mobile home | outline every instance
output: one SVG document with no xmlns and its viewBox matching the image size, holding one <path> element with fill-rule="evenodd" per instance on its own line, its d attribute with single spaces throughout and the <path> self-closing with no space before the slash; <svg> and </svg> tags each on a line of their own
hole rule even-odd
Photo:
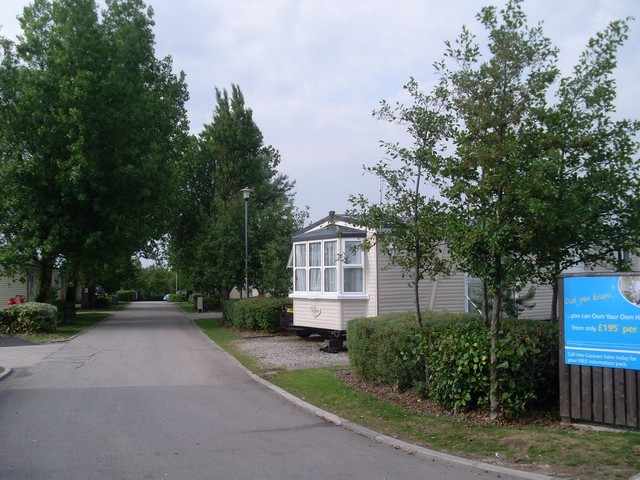
<svg viewBox="0 0 640 480">
<path fill-rule="evenodd" d="M 381 253 L 375 244 L 368 250 L 355 248 L 367 238 L 371 238 L 376 234 L 356 225 L 352 219 L 330 212 L 328 216 L 297 232 L 292 238 L 293 247 L 289 265 L 293 271 L 293 317 L 289 328 L 302 336 L 317 332 L 328 338 L 339 338 L 343 336 L 348 321 L 354 318 L 376 316 L 386 313 L 412 310 L 414 306 L 413 290 L 400 268 L 389 264 L 389 259 Z M 422 308 L 437 311 L 477 312 L 474 300 L 482 296 L 479 281 L 460 271 L 448 276 L 442 276 L 432 281 L 426 278 L 420 282 L 420 298 Z M 551 288 L 539 286 L 536 291 L 535 306 L 522 314 L 520 318 L 541 319 L 548 318 L 551 299 Z"/>
</svg>

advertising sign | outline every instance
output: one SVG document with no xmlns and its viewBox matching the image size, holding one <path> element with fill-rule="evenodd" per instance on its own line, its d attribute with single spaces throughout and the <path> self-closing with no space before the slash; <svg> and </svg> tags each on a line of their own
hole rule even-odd
<svg viewBox="0 0 640 480">
<path fill-rule="evenodd" d="M 564 317 L 565 363 L 569 365 L 575 365 L 640 370 L 640 274 L 617 276 L 586 276 L 564 277 Z"/>
</svg>

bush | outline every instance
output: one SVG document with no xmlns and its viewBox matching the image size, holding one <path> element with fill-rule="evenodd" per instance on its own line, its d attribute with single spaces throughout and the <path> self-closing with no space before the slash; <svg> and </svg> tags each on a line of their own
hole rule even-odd
<svg viewBox="0 0 640 480">
<path fill-rule="evenodd" d="M 215 296 L 217 297 L 203 297 L 203 305 L 204 311 L 220 311 L 222 306 L 219 297 Z"/>
<path fill-rule="evenodd" d="M 50 304 L 31 302 L 9 306 L 0 312 L 0 334 L 16 335 L 17 334 L 29 334 L 37 332 L 55 332 L 58 322 L 58 311 L 56 307 Z"/>
<path fill-rule="evenodd" d="M 113 303 L 113 299 L 111 297 L 103 296 L 98 296 L 94 301 L 94 308 L 103 309 L 109 308 L 111 307 Z"/>
<path fill-rule="evenodd" d="M 231 309 L 234 303 L 235 303 L 239 300 L 233 299 L 229 299 L 224 302 L 222 306 L 223 320 L 225 324 L 230 325 L 231 325 Z"/>
<path fill-rule="evenodd" d="M 132 302 L 136 300 L 137 299 L 136 292 L 135 290 L 120 290 L 116 292 L 118 302 Z"/>
<path fill-rule="evenodd" d="M 421 343 L 422 355 L 425 363 L 426 383 L 426 393 L 440 405 L 449 410 L 458 411 L 468 411 L 488 404 L 489 394 L 489 369 L 490 337 L 489 330 L 479 322 L 473 323 L 440 325 L 423 333 Z"/>
<path fill-rule="evenodd" d="M 412 314 L 391 314 L 383 317 L 351 320 L 348 324 L 347 331 L 350 358 L 353 366 L 364 379 L 373 383 L 383 383 L 400 390 L 412 388 L 433 399 L 445 408 L 455 412 L 471 410 L 489 405 L 490 345 L 490 333 L 477 315 L 426 312 L 424 316 L 424 329 L 418 329 Z M 558 325 L 548 322 L 504 319 L 498 347 L 498 385 L 502 411 L 507 416 L 519 416 L 532 406 L 555 406 L 558 401 Z"/>
<path fill-rule="evenodd" d="M 393 313 L 374 318 L 365 318 L 350 320 L 347 324 L 347 337 L 349 357 L 354 369 L 366 380 L 375 384 L 385 384 L 399 390 L 405 390 L 413 386 L 415 378 L 420 377 L 424 368 L 412 360 L 410 353 L 414 337 L 418 330 L 413 314 L 408 313 Z"/>
<path fill-rule="evenodd" d="M 283 304 L 292 301 L 288 298 L 268 297 L 256 297 L 252 298 L 240 300 L 228 305 L 228 322 L 234 327 L 242 330 L 261 331 L 272 333 L 279 331 L 280 327 L 279 317 L 281 308 Z"/>
<path fill-rule="evenodd" d="M 58 326 L 68 325 L 74 322 L 76 318 L 76 307 L 75 302 L 72 302 L 64 300 L 57 300 L 51 303 L 57 308 L 58 316 Z"/>
</svg>

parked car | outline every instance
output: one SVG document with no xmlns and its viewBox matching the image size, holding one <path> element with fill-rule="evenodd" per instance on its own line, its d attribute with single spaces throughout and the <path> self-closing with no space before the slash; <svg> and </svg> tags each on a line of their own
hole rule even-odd
<svg viewBox="0 0 640 480">
<path fill-rule="evenodd" d="M 170 299 L 170 294 L 165 294 L 163 297 L 163 301 L 169 301 Z"/>
</svg>

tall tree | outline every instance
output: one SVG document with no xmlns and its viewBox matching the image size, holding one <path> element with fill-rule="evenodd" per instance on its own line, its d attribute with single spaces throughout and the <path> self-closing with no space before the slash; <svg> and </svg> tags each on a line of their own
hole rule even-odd
<svg viewBox="0 0 640 480">
<path fill-rule="evenodd" d="M 383 100 L 380 110 L 373 113 L 381 119 L 406 126 L 415 143 L 410 149 L 395 143 L 382 143 L 391 161 L 384 160 L 366 170 L 374 174 L 386 183 L 384 201 L 378 204 L 371 202 L 363 195 L 349 197 L 354 210 L 348 212 L 361 224 L 376 232 L 374 241 L 383 253 L 389 257 L 390 263 L 400 267 L 414 293 L 415 316 L 418 326 L 423 326 L 419 290 L 420 282 L 426 277 L 435 279 L 439 274 L 450 274 L 451 262 L 445 257 L 444 228 L 447 207 L 435 197 L 434 183 L 446 144 L 452 134 L 451 118 L 443 110 L 443 104 L 438 98 L 425 96 L 419 89 L 417 82 L 412 79 L 405 87 L 415 103 L 408 108 L 400 104 L 393 106 Z M 370 247 L 369 242 L 365 242 L 365 248 Z"/>
<path fill-rule="evenodd" d="M 281 157 L 275 149 L 264 146 L 262 133 L 254 121 L 252 110 L 246 107 L 243 94 L 237 85 L 232 85 L 231 93 L 216 89 L 216 106 L 212 121 L 192 144 L 191 153 L 185 157 L 181 168 L 182 212 L 173 227 L 170 244 L 170 263 L 189 277 L 196 288 L 219 295 L 224 301 L 234 286 L 243 291 L 245 275 L 244 201 L 240 190 L 246 187 L 252 189 L 248 210 L 249 268 L 249 279 L 252 286 L 261 290 L 266 288 L 264 262 L 272 263 L 274 259 L 268 257 L 264 250 L 269 244 L 271 254 L 276 253 L 280 263 L 287 262 L 281 249 L 274 249 L 274 245 L 288 243 L 288 237 L 298 225 L 299 217 L 293 205 L 293 183 L 276 171 Z M 283 265 L 281 276 L 288 275 Z"/>
<path fill-rule="evenodd" d="M 590 42 L 573 75 L 560 81 L 555 105 L 551 103 L 560 75 L 557 65 L 557 50 L 544 35 L 541 26 L 529 26 L 519 0 L 509 0 L 500 12 L 494 7 L 483 8 L 477 17 L 487 33 L 487 44 L 483 48 L 466 27 L 454 42 L 446 42 L 445 58 L 435 65 L 441 80 L 428 95 L 413 95 L 416 107 L 426 104 L 422 98 L 428 98 L 431 105 L 443 105 L 442 113 L 451 117 L 454 128 L 449 150 L 432 163 L 431 176 L 448 208 L 444 236 L 457 268 L 481 279 L 492 298 L 491 337 L 491 411 L 493 418 L 499 414 L 499 398 L 497 345 L 499 340 L 501 304 L 504 292 L 537 280 L 553 283 L 558 272 L 577 261 L 589 265 L 604 261 L 612 262 L 617 251 L 637 248 L 639 218 L 637 141 L 638 121 L 612 121 L 615 84 L 611 79 L 617 49 L 626 38 L 627 22 L 616 22 Z M 429 116 L 415 115 L 406 117 L 411 129 L 428 142 L 438 130 Z"/>
<path fill-rule="evenodd" d="M 0 88 L 2 115 L 0 146 L 1 157 L 0 182 L 3 186 L 0 201 L 10 213 L 1 223 L 4 265 L 22 266 L 35 261 L 41 266 L 41 294 L 49 291 L 52 267 L 57 263 L 67 262 L 67 270 L 91 284 L 96 282 L 103 265 L 130 257 L 164 230 L 171 187 L 170 172 L 176 157 L 182 153 L 187 124 L 184 104 L 188 96 L 183 76 L 177 77 L 172 73 L 171 58 L 155 59 L 152 12 L 141 0 L 109 0 L 100 22 L 95 0 L 35 0 L 20 17 L 23 35 L 15 46 L 6 41 Z"/>
<path fill-rule="evenodd" d="M 466 27 L 455 43 L 446 42 L 445 59 L 437 65 L 442 79 L 437 94 L 447 103 L 449 111 L 456 117 L 459 126 L 455 139 L 455 152 L 443 166 L 442 193 L 451 204 L 454 214 L 449 223 L 448 244 L 457 263 L 469 274 L 483 279 L 493 298 L 491 323 L 490 384 L 491 417 L 495 418 L 499 413 L 498 356 L 501 304 L 504 290 L 530 278 L 534 269 L 533 259 L 523 247 L 521 240 L 526 231 L 523 216 L 534 199 L 525 195 L 524 187 L 530 180 L 526 172 L 535 158 L 526 146 L 540 131 L 539 117 L 545 112 L 547 91 L 558 75 L 556 64 L 556 50 L 543 34 L 541 26 L 529 27 L 518 0 L 510 0 L 499 16 L 496 7 L 484 7 L 477 17 L 488 33 L 487 60 L 483 59 L 482 50 Z"/>
<path fill-rule="evenodd" d="M 531 174 L 528 194 L 539 200 L 525 218 L 538 268 L 539 281 L 552 285 L 553 293 L 551 319 L 558 320 L 558 274 L 578 264 L 588 265 L 600 264 L 619 269 L 627 269 L 624 253 L 637 252 L 640 244 L 640 213 L 637 192 L 640 185 L 640 170 L 637 157 L 638 143 L 634 138 L 640 127 L 640 122 L 626 119 L 614 120 L 615 111 L 616 85 L 612 77 L 616 64 L 616 52 L 628 37 L 628 19 L 613 22 L 604 30 L 591 39 L 570 76 L 562 78 L 556 95 L 557 101 L 544 118 L 545 131 L 539 142 L 532 144 L 540 158 Z"/>
</svg>

